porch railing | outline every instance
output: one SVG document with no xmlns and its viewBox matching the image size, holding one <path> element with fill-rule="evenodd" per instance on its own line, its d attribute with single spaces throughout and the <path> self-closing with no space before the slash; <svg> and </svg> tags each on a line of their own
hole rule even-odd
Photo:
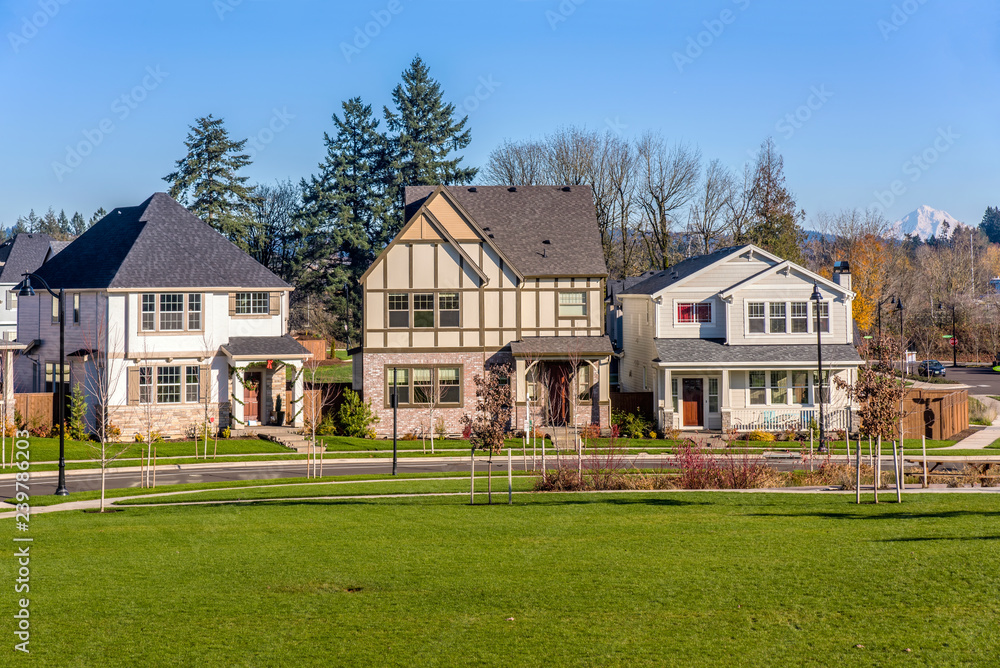
<svg viewBox="0 0 1000 668">
<path fill-rule="evenodd" d="M 730 428 L 740 432 L 759 430 L 764 431 L 779 431 L 792 430 L 799 431 L 809 429 L 812 424 L 819 425 L 819 407 L 809 408 L 778 408 L 736 409 L 730 411 Z M 851 410 L 847 407 L 825 407 L 823 411 L 826 430 L 851 430 Z"/>
</svg>

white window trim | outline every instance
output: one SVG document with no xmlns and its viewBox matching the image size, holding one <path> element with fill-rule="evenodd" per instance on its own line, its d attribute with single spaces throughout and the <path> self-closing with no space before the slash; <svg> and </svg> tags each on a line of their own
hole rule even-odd
<svg viewBox="0 0 1000 668">
<path fill-rule="evenodd" d="M 813 408 L 818 406 L 816 399 L 816 386 L 814 379 L 815 369 L 769 367 L 762 369 L 747 369 L 744 403 L 746 409 L 765 409 L 770 407 L 807 408 Z M 790 384 L 792 372 L 807 372 L 808 385 L 807 386 L 810 403 L 804 404 L 792 402 L 794 387 Z M 771 396 L 772 387 L 771 383 L 771 371 L 786 371 L 786 403 L 782 404 L 772 403 Z M 765 375 L 765 404 L 750 404 L 750 389 L 762 389 L 750 387 L 750 372 L 763 371 Z M 834 398 L 834 387 L 833 378 L 839 373 L 831 368 L 823 371 L 829 375 L 830 402 L 824 402 L 824 406 L 829 406 Z"/>
<path fill-rule="evenodd" d="M 812 299 L 792 298 L 781 300 L 771 300 L 760 298 L 743 298 L 743 332 L 745 338 L 761 338 L 777 336 L 788 337 L 800 337 L 816 334 L 815 323 L 816 318 L 815 311 L 815 303 Z M 804 301 L 809 304 L 809 314 L 806 332 L 791 333 L 791 304 Z M 749 303 L 764 303 L 764 313 L 765 333 L 751 333 L 749 329 Z M 771 303 L 785 303 L 785 332 L 770 332 L 770 307 Z M 833 334 L 833 299 L 824 299 L 820 302 L 827 305 L 830 323 L 829 329 L 822 334 Z"/>
</svg>

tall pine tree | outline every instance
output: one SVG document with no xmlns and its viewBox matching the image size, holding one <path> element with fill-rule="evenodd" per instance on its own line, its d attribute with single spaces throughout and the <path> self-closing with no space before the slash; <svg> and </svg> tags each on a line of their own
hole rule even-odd
<svg viewBox="0 0 1000 668">
<path fill-rule="evenodd" d="M 428 68 L 418 54 L 402 76 L 402 83 L 397 85 L 392 94 L 395 110 L 384 107 L 383 112 L 389 129 L 392 133 L 391 146 L 395 161 L 395 177 L 392 195 L 400 212 L 402 208 L 402 188 L 409 185 L 450 185 L 471 183 L 477 172 L 477 168 L 461 166 L 463 155 L 454 156 L 454 152 L 466 148 L 471 140 L 471 131 L 466 128 L 468 116 L 456 121 L 454 104 L 444 102 L 440 83 L 431 77 Z M 401 224 L 401 216 L 397 216 L 389 238 L 393 237 Z"/>
<path fill-rule="evenodd" d="M 389 145 L 371 108 L 356 97 L 342 103 L 342 117 L 334 114 L 335 135 L 323 134 L 327 155 L 317 174 L 302 182 L 303 206 L 298 218 L 298 229 L 301 240 L 296 268 L 297 284 L 306 295 L 315 295 L 341 325 L 347 324 L 347 332 L 339 328 L 334 333 L 339 337 L 347 334 L 350 340 L 357 342 L 361 319 L 360 277 L 386 242 L 387 224 L 395 206 L 388 193 L 392 187 Z"/>
<path fill-rule="evenodd" d="M 761 145 L 754 170 L 753 219 L 749 237 L 753 243 L 785 259 L 803 264 L 802 248 L 807 237 L 798 222 L 805 216 L 803 211 L 797 210 L 795 200 L 785 185 L 782 156 L 777 152 L 773 139 L 769 137 Z"/>
<path fill-rule="evenodd" d="M 246 249 L 245 228 L 252 192 L 245 184 L 249 177 L 239 176 L 239 170 L 251 163 L 250 157 L 242 152 L 247 140 L 235 141 L 230 139 L 222 118 L 216 119 L 211 115 L 197 119 L 190 129 L 185 144 L 189 153 L 176 162 L 176 170 L 163 178 L 171 185 L 169 194 L 186 206 L 196 215 L 242 248 Z"/>
<path fill-rule="evenodd" d="M 1000 242 L 1000 208 L 996 207 L 988 207 L 985 212 L 983 219 L 979 226 L 979 228 L 987 237 L 991 243 L 996 243 Z"/>
</svg>

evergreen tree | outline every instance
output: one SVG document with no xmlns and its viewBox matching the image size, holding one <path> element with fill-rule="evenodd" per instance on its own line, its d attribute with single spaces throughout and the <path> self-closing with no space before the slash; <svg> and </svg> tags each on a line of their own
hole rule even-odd
<svg viewBox="0 0 1000 668">
<path fill-rule="evenodd" d="M 171 185 L 169 194 L 186 206 L 196 215 L 246 250 L 245 228 L 252 192 L 246 185 L 248 177 L 238 175 L 239 170 L 251 163 L 250 157 L 242 152 L 247 140 L 231 141 L 222 119 L 215 119 L 210 115 L 198 119 L 190 129 L 185 144 L 189 154 L 176 162 L 176 170 L 163 178 Z"/>
<path fill-rule="evenodd" d="M 797 210 L 794 198 L 785 186 L 782 155 L 778 154 L 772 138 L 768 137 L 762 144 L 755 164 L 754 179 L 753 220 L 749 236 L 753 243 L 785 259 L 803 264 L 802 250 L 807 235 L 798 223 L 805 215 L 804 211 Z"/>
<path fill-rule="evenodd" d="M 61 210 L 57 219 L 58 229 L 58 236 L 53 237 L 64 240 L 70 238 L 71 230 L 70 221 L 65 212 L 65 210 Z"/>
<path fill-rule="evenodd" d="M 88 228 L 87 222 L 79 212 L 74 212 L 74 213 L 70 221 L 70 234 L 75 237 L 77 237 L 84 233 Z"/>
<path fill-rule="evenodd" d="M 87 226 L 88 228 L 92 226 L 106 216 L 107 212 L 102 208 L 104 207 L 100 207 L 91 217 L 89 222 Z"/>
<path fill-rule="evenodd" d="M 45 234 L 55 239 L 62 239 L 60 220 L 51 207 L 50 207 L 42 217 L 34 231 Z"/>
<path fill-rule="evenodd" d="M 386 242 L 391 225 L 385 224 L 393 212 L 394 203 L 388 193 L 391 188 L 389 145 L 371 108 L 356 97 L 342 103 L 343 117 L 334 114 L 335 135 L 323 134 L 328 156 L 319 166 L 319 173 L 302 182 L 303 206 L 298 218 L 301 241 L 297 263 L 297 284 L 305 294 L 317 296 L 341 325 L 335 333 L 339 337 L 345 333 L 341 328 L 346 322 L 348 338 L 356 342 L 361 322 L 361 299 L 359 279 Z"/>
<path fill-rule="evenodd" d="M 988 207 L 985 212 L 983 219 L 979 226 L 979 228 L 987 237 L 991 243 L 996 243 L 1000 242 L 1000 208 L 996 207 Z"/>
<path fill-rule="evenodd" d="M 429 75 L 429 69 L 417 55 L 402 76 L 402 83 L 397 85 L 392 94 L 395 110 L 384 107 L 383 111 L 388 128 L 392 133 L 391 146 L 395 161 L 396 177 L 391 194 L 401 212 L 402 206 L 402 188 L 409 185 L 449 185 L 470 183 L 477 173 L 477 169 L 460 165 L 463 156 L 453 156 L 453 152 L 466 148 L 471 140 L 471 131 L 465 127 L 468 116 L 455 120 L 455 105 L 444 102 L 440 83 Z M 401 216 L 397 219 L 388 237 L 392 239 L 401 224 Z"/>
</svg>

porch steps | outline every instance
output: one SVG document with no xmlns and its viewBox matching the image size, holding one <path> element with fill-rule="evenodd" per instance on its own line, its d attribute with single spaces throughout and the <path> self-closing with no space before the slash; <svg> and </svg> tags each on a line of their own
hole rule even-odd
<svg viewBox="0 0 1000 668">
<path fill-rule="evenodd" d="M 297 432 L 294 427 L 262 426 L 246 430 L 244 434 L 253 434 L 264 439 L 272 441 L 295 451 L 300 454 L 308 454 L 311 443 L 307 437 Z M 325 446 L 318 446 L 312 451 L 317 453 L 325 451 Z"/>
</svg>

